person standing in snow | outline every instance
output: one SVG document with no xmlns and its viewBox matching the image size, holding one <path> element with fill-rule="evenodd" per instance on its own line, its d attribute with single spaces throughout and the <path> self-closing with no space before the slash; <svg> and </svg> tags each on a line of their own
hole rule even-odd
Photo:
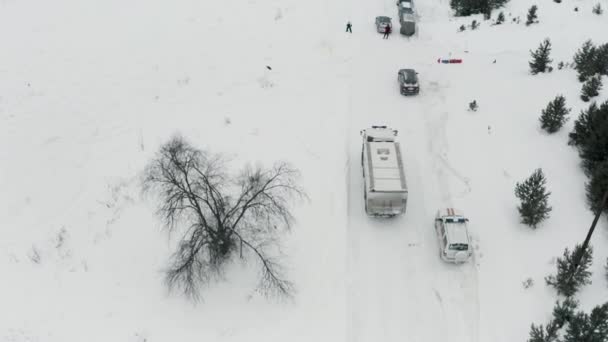
<svg viewBox="0 0 608 342">
<path fill-rule="evenodd" d="M 352 25 L 350 21 L 348 21 L 346 25 L 346 32 L 348 32 L 352 33 Z"/>
<path fill-rule="evenodd" d="M 391 32 L 391 28 L 390 25 L 387 25 L 385 28 L 384 32 L 383 39 L 388 39 L 389 36 Z"/>
</svg>

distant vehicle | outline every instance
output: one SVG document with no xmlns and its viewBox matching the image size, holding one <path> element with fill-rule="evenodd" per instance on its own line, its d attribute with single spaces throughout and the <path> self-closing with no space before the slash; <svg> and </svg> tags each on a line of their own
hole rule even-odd
<svg viewBox="0 0 608 342">
<path fill-rule="evenodd" d="M 418 73 L 413 69 L 401 69 L 398 73 L 398 79 L 400 90 L 401 95 L 407 95 L 411 94 L 415 95 L 419 93 L 420 89 L 418 78 Z"/>
<path fill-rule="evenodd" d="M 392 25 L 391 18 L 386 16 L 379 16 L 375 18 L 375 23 L 377 30 L 377 32 L 381 33 L 385 33 L 385 28 L 388 26 L 392 28 Z"/>
<path fill-rule="evenodd" d="M 467 224 L 468 220 L 461 212 L 452 208 L 446 208 L 438 211 L 435 220 L 435 229 L 437 234 L 440 250 L 440 256 L 445 262 L 464 263 L 472 256 L 472 247 L 469 236 Z"/>
<path fill-rule="evenodd" d="M 407 204 L 408 192 L 399 142 L 395 141 L 398 132 L 385 126 L 374 126 L 361 131 L 363 142 L 361 157 L 361 163 L 363 171 L 365 210 L 369 216 L 393 216 L 405 213 Z"/>
<path fill-rule="evenodd" d="M 414 14 L 414 7 L 413 0 L 398 0 L 397 3 L 398 8 L 400 13 L 403 12 L 403 13 Z"/>
<path fill-rule="evenodd" d="M 400 32 L 401 34 L 409 37 L 410 36 L 414 35 L 416 31 L 416 20 L 414 14 L 406 12 L 399 11 Z"/>
</svg>

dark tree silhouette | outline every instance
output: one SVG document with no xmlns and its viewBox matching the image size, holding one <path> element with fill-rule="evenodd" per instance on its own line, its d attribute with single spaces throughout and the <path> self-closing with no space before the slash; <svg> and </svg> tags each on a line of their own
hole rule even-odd
<svg viewBox="0 0 608 342">
<path fill-rule="evenodd" d="M 293 220 L 290 204 L 293 199 L 307 196 L 296 183 L 299 172 L 285 163 L 277 163 L 273 168 L 247 167 L 235 176 L 228 174 L 226 161 L 222 157 L 194 148 L 178 135 L 162 146 L 156 156 L 145 170 L 143 182 L 145 192 L 157 195 L 159 200 L 158 213 L 170 233 L 182 234 L 177 248 L 172 257 L 171 263 L 166 273 L 166 281 L 170 289 L 178 289 L 194 300 L 199 298 L 200 288 L 221 274 L 225 265 L 236 257 L 243 259 L 252 258 L 258 262 L 260 269 L 260 280 L 258 289 L 263 295 L 280 296 L 290 296 L 293 292 L 293 284 L 285 277 L 285 270 L 279 261 L 278 235 L 282 230 L 291 228 Z"/>
</svg>

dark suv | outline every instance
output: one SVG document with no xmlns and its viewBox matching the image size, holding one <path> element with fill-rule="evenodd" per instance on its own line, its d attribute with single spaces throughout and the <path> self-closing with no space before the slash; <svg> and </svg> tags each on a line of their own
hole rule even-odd
<svg viewBox="0 0 608 342">
<path fill-rule="evenodd" d="M 418 94 L 420 89 L 418 81 L 418 74 L 415 70 L 411 69 L 401 69 L 398 73 L 398 80 L 400 88 L 400 93 L 403 95 L 414 95 Z"/>
</svg>

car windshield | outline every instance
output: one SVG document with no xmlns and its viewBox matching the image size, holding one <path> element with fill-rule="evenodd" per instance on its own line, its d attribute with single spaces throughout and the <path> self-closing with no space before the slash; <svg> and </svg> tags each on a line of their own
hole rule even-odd
<svg viewBox="0 0 608 342">
<path fill-rule="evenodd" d="M 448 217 L 450 218 L 446 218 L 446 222 L 449 223 L 465 223 L 466 220 L 464 218 L 460 217 Z"/>
<path fill-rule="evenodd" d="M 418 79 L 416 73 L 412 70 L 407 70 L 405 73 L 405 83 L 408 84 L 414 84 L 418 83 Z"/>
<path fill-rule="evenodd" d="M 459 243 L 457 244 L 450 244 L 449 249 L 452 250 L 463 251 L 467 251 L 468 249 L 468 245 L 466 244 Z"/>
</svg>

